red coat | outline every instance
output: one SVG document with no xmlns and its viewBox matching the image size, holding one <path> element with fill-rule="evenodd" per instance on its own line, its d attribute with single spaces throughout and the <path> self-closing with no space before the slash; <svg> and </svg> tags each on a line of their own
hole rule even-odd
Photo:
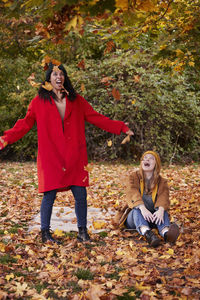
<svg viewBox="0 0 200 300">
<path fill-rule="evenodd" d="M 89 178 L 87 170 L 84 169 L 88 165 L 85 132 L 85 121 L 93 124 L 102 129 L 115 134 L 120 134 L 122 131 L 125 132 L 130 129 L 121 121 L 115 121 L 110 119 L 95 111 L 89 103 L 78 94 L 75 101 L 71 103 L 66 97 L 66 110 L 63 124 L 54 100 L 52 98 L 52 102 L 41 100 L 38 95 L 31 101 L 25 118 L 18 120 L 13 128 L 4 132 L 6 142 L 11 144 L 23 137 L 33 126 L 35 122 L 37 123 L 38 141 L 38 154 L 37 158 L 38 178 L 38 186 L 39 192 L 49 191 L 55 189 L 65 189 L 71 185 L 85 186 L 89 186 Z"/>
</svg>

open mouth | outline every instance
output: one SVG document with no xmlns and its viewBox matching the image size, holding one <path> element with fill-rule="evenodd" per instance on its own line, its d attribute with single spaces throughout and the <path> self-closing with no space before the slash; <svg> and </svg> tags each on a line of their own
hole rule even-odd
<svg viewBox="0 0 200 300">
<path fill-rule="evenodd" d="M 61 80 L 57 80 L 56 83 L 56 84 L 60 84 L 58 85 L 62 84 L 62 81 Z"/>
<path fill-rule="evenodd" d="M 144 162 L 144 166 L 146 167 L 150 167 L 150 163 L 146 162 Z"/>
</svg>

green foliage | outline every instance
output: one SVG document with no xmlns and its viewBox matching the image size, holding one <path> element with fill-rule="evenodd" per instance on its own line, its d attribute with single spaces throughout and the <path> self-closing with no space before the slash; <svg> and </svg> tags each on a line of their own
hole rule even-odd
<svg viewBox="0 0 200 300">
<path fill-rule="evenodd" d="M 143 151 L 150 149 L 157 150 L 160 154 L 164 161 L 174 161 L 180 160 L 184 157 L 189 159 L 198 160 L 199 146 L 199 131 L 200 127 L 199 114 L 199 108 L 200 94 L 197 88 L 198 79 L 195 73 L 185 71 L 182 75 L 178 74 L 172 76 L 159 68 L 153 60 L 152 55 L 148 55 L 141 51 L 129 52 L 118 51 L 118 52 L 98 63 L 98 67 L 92 60 L 86 62 L 86 70 L 82 71 L 75 71 L 72 73 L 74 81 L 80 85 L 84 82 L 85 88 L 83 94 L 91 103 L 95 109 L 113 119 L 122 120 L 129 123 L 129 127 L 134 129 L 135 134 L 130 144 L 121 145 L 122 136 L 116 136 L 101 131 L 90 125 L 87 128 L 88 151 L 92 159 L 106 158 L 138 159 Z M 112 88 L 117 88 L 121 95 L 120 101 L 115 100 L 112 94 Z M 105 87 L 105 84 L 100 81 L 104 77 L 110 77 L 109 86 Z M 112 147 L 108 147 L 107 142 L 108 138 L 112 140 Z"/>
<path fill-rule="evenodd" d="M 0 74 L 0 97 L 1 101 L 0 106 L 0 119 L 1 117 L 0 130 L 2 136 L 4 131 L 13 127 L 17 120 L 24 117 L 26 113 L 27 109 L 29 103 L 36 93 L 36 89 L 31 87 L 28 82 L 27 79 L 34 70 L 34 66 L 32 66 L 32 63 L 29 63 L 24 59 L 20 57 L 13 62 L 13 60 L 3 59 L 1 61 L 2 71 Z M 36 128 L 33 128 L 21 141 L 14 144 L 4 149 L 1 153 L 1 157 L 19 159 L 23 160 L 28 158 L 32 159 L 36 157 L 36 151 L 37 139 Z"/>
<path fill-rule="evenodd" d="M 94 276 L 92 272 L 91 274 L 91 271 L 87 269 L 84 269 L 80 268 L 75 272 L 75 276 L 79 279 L 86 280 L 93 280 Z"/>
</svg>

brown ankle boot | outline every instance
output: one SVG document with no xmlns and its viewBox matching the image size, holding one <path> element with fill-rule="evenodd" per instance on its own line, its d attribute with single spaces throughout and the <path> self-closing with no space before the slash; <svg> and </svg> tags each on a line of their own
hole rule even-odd
<svg viewBox="0 0 200 300">
<path fill-rule="evenodd" d="M 169 227 L 169 230 L 164 234 L 164 238 L 165 242 L 174 243 L 175 243 L 180 233 L 178 225 L 174 223 L 175 224 L 171 224 Z"/>
<path fill-rule="evenodd" d="M 150 246 L 155 247 L 156 247 L 160 244 L 160 240 L 154 232 L 150 230 L 147 230 L 144 235 L 146 239 Z"/>
</svg>

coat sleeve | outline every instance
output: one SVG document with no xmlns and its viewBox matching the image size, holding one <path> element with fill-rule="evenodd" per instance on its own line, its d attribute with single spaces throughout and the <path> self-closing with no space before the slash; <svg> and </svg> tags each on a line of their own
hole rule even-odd
<svg viewBox="0 0 200 300">
<path fill-rule="evenodd" d="M 130 174 L 127 181 L 126 182 L 125 195 L 126 193 L 126 201 L 129 207 L 132 208 L 133 208 L 143 203 L 142 197 L 140 193 L 140 183 L 139 178 L 137 174 L 137 172 Z"/>
<path fill-rule="evenodd" d="M 8 144 L 11 144 L 22 138 L 33 126 L 35 122 L 35 115 L 33 107 L 33 100 L 29 105 L 26 115 L 24 119 L 20 119 L 15 123 L 14 127 L 4 132 L 5 140 L 6 142 L 7 140 Z"/>
<path fill-rule="evenodd" d="M 168 185 L 167 180 L 161 177 L 158 189 L 156 201 L 155 206 L 156 207 L 162 206 L 165 210 L 169 210 L 170 205 L 169 194 L 169 189 Z"/>
<path fill-rule="evenodd" d="M 122 132 L 126 133 L 129 129 L 125 124 L 124 122 L 115 120 L 112 120 L 105 116 L 95 111 L 91 105 L 82 97 L 81 96 L 81 100 L 83 104 L 84 110 L 85 120 L 90 123 L 104 130 L 118 135 Z"/>
</svg>

